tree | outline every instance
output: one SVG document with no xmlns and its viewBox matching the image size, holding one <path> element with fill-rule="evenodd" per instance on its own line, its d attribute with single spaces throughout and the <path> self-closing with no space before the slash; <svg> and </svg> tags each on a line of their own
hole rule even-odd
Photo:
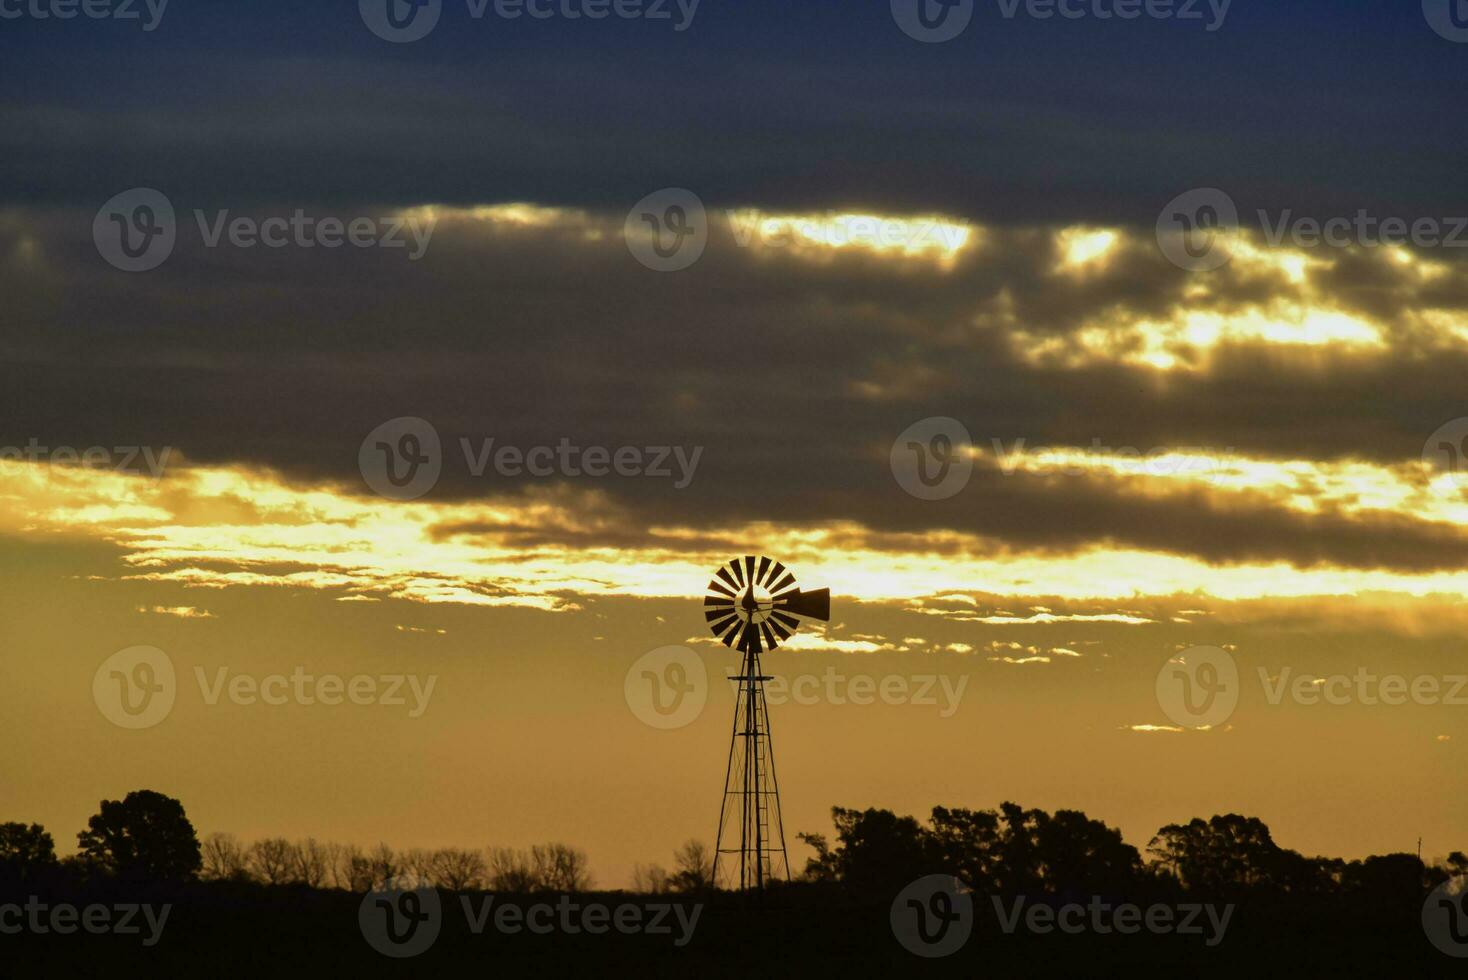
<svg viewBox="0 0 1468 980">
<path fill-rule="evenodd" d="M 79 849 L 90 864 L 119 876 L 159 881 L 169 881 L 193 877 L 201 867 L 200 843 L 180 801 L 153 791 L 141 790 L 129 793 L 122 801 L 101 801 L 99 813 L 90 818 L 88 829 L 78 834 Z"/>
<path fill-rule="evenodd" d="M 669 873 L 662 867 L 655 864 L 650 865 L 636 864 L 633 870 L 633 890 L 639 894 L 652 895 L 659 895 L 667 893 L 671 890 Z"/>
<path fill-rule="evenodd" d="M 1384 908 L 1411 907 L 1419 901 L 1427 886 L 1426 868 L 1415 854 L 1397 853 L 1368 857 L 1361 861 L 1350 862 L 1345 869 L 1343 884 L 1347 891 L 1355 893 L 1374 905 Z"/>
<path fill-rule="evenodd" d="M 240 880 L 248 877 L 246 848 L 232 835 L 224 833 L 213 833 L 206 838 L 202 846 L 202 877 L 212 880 Z"/>
<path fill-rule="evenodd" d="M 807 859 L 806 866 L 801 877 L 806 881 L 819 882 L 833 882 L 839 879 L 839 868 L 837 856 L 831 849 L 828 840 L 825 835 L 815 833 L 799 832 L 796 838 L 816 850 L 816 856 Z"/>
<path fill-rule="evenodd" d="M 283 838 L 271 838 L 258 841 L 251 845 L 247 853 L 247 861 L 250 872 L 260 882 L 267 885 L 277 885 L 284 884 L 292 880 L 292 845 Z"/>
<path fill-rule="evenodd" d="M 326 880 L 331 857 L 328 849 L 313 838 L 308 838 L 291 845 L 288 854 L 289 879 L 312 888 L 319 888 Z"/>
<path fill-rule="evenodd" d="M 858 889 L 883 892 L 898 888 L 916 876 L 928 873 L 932 868 L 930 848 L 924 830 L 913 817 L 899 817 L 887 810 L 870 809 L 863 811 L 833 807 L 832 815 L 840 845 L 830 854 L 840 880 Z"/>
<path fill-rule="evenodd" d="M 508 848 L 491 848 L 488 853 L 490 887 L 493 891 L 514 894 L 525 894 L 535 889 L 538 884 L 529 853 Z"/>
<path fill-rule="evenodd" d="M 40 824 L 27 825 L 13 822 L 0 824 L 0 879 L 25 880 L 32 878 L 41 870 L 55 867 L 57 863 L 53 839 Z"/>
<path fill-rule="evenodd" d="M 1080 811 L 1059 810 L 1051 817 L 1042 817 L 1038 823 L 1037 841 L 1047 889 L 1058 893 L 1104 889 L 1108 891 L 1122 891 L 1136 881 L 1142 870 L 1141 858 L 1136 848 L 1124 842 L 1120 832 L 1088 817 Z"/>
<path fill-rule="evenodd" d="M 338 866 L 340 875 L 345 887 L 354 892 L 370 892 L 374 885 L 373 861 L 357 845 L 349 845 L 343 848 Z"/>
<path fill-rule="evenodd" d="M 402 869 L 401 873 L 408 875 L 417 884 L 435 883 L 436 872 L 433 852 L 422 848 L 413 848 L 401 853 L 399 857 L 399 863 Z"/>
<path fill-rule="evenodd" d="M 695 839 L 689 839 L 675 852 L 674 859 L 676 871 L 672 879 L 673 886 L 681 891 L 703 891 L 713 886 L 713 857 L 707 845 Z"/>
<path fill-rule="evenodd" d="M 1273 841 L 1267 826 L 1258 819 L 1229 814 L 1215 816 L 1206 821 L 1196 818 L 1185 825 L 1169 825 L 1160 829 L 1149 845 L 1149 853 L 1188 889 L 1216 894 L 1230 894 L 1262 887 L 1278 888 L 1298 868 Z"/>
<path fill-rule="evenodd" d="M 954 874 L 975 889 L 985 892 L 995 891 L 1001 874 L 999 864 L 1001 839 L 999 815 L 993 810 L 980 811 L 935 807 L 932 812 L 930 838 L 935 857 L 945 872 Z"/>
<path fill-rule="evenodd" d="M 370 877 L 369 889 L 383 886 L 400 877 L 406 869 L 404 862 L 387 843 L 380 843 L 367 858 L 367 864 Z"/>
<path fill-rule="evenodd" d="M 481 887 L 488 872 L 482 854 L 472 850 L 455 848 L 443 848 L 433 852 L 430 863 L 432 880 L 439 887 L 455 891 L 461 891 Z"/>
<path fill-rule="evenodd" d="M 586 853 L 559 842 L 531 847 L 531 858 L 537 884 L 543 890 L 571 893 L 583 891 L 590 887 L 592 881 L 589 871 L 589 862 Z"/>
</svg>

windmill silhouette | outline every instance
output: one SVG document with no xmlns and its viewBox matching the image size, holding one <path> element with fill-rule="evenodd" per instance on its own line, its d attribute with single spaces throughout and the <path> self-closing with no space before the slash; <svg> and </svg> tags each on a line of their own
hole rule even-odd
<svg viewBox="0 0 1468 980">
<path fill-rule="evenodd" d="M 764 685 L 769 678 L 761 673 L 760 655 L 792 637 L 803 619 L 829 620 L 830 597 L 828 588 L 803 593 L 784 565 L 767 557 L 748 556 L 732 560 L 717 570 L 704 600 L 706 619 L 715 637 L 743 654 L 741 673 L 732 679 L 738 684 L 730 747 L 715 850 L 713 881 L 718 885 L 721 860 L 737 860 L 738 888 L 762 894 L 767 878 L 790 879 Z M 730 823 L 737 812 L 737 832 Z M 737 876 L 729 870 L 731 885 Z"/>
</svg>

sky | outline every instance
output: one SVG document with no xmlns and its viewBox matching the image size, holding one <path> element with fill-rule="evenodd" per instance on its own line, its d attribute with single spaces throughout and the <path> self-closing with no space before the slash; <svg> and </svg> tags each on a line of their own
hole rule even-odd
<svg viewBox="0 0 1468 980">
<path fill-rule="evenodd" d="M 11 749 L 0 760 L 0 818 L 44 822 L 65 849 L 101 799 L 148 787 L 181 798 L 199 831 L 415 846 L 577 844 L 609 887 L 692 837 L 712 841 L 727 748 L 734 656 L 705 629 L 701 599 L 714 570 L 736 555 L 772 555 L 833 598 L 830 624 L 808 623 L 764 667 L 792 686 L 770 706 L 793 867 L 807 855 L 795 831 L 828 832 L 830 806 L 1080 808 L 1143 847 L 1161 825 L 1229 811 L 1261 817 L 1283 845 L 1313 856 L 1464 849 L 1465 654 L 1468 289 L 1459 94 L 1468 48 L 1445 3 L 1203 3 L 1124 20 L 1111 0 L 1049 8 L 976 1 L 956 35 L 919 41 L 905 1 L 798 5 L 707 0 L 653 17 L 574 17 L 582 0 L 512 19 L 449 0 L 420 40 L 385 40 L 371 2 L 134 5 L 139 18 L 38 17 L 32 1 L 0 0 L 0 427 L 0 714 Z M 320 677 L 379 679 L 354 703 L 322 704 Z M 116 698 L 168 677 L 156 719 L 128 713 Z M 251 684 L 297 675 L 280 705 L 250 700 Z M 673 726 L 652 702 L 686 680 L 690 699 Z"/>
</svg>

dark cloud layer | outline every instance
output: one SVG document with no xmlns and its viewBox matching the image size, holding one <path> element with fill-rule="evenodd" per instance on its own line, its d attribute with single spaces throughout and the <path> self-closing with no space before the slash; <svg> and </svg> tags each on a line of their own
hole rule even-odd
<svg viewBox="0 0 1468 980">
<path fill-rule="evenodd" d="M 1455 262 L 1425 285 L 1413 268 L 1346 255 L 1300 284 L 1273 267 L 1239 263 L 1202 278 L 1169 266 L 1145 240 L 1122 239 L 1102 274 L 1061 272 L 1054 229 L 974 230 L 979 242 L 947 270 L 930 261 L 739 246 L 719 219 L 706 255 L 687 271 L 662 275 L 638 265 L 620 239 L 620 214 L 557 213 L 532 226 L 445 217 L 417 263 L 400 251 L 205 248 L 182 200 L 179 248 L 161 269 L 131 276 L 104 265 L 91 242 L 89 212 L 11 211 L 0 226 L 0 282 L 8 303 L 5 354 L 17 369 L 0 397 L 5 445 L 176 445 L 196 462 L 267 464 L 305 481 L 340 480 L 361 488 L 356 452 L 365 435 L 390 417 L 419 416 L 435 424 L 447 447 L 439 499 L 521 493 L 534 481 L 472 476 L 458 442 L 539 445 L 704 447 L 692 486 L 645 478 L 569 481 L 604 493 L 608 519 L 571 529 L 525 528 L 524 541 L 632 542 L 651 523 L 713 528 L 751 520 L 807 525 L 853 519 L 906 548 L 902 536 L 945 527 L 985 537 L 1001 548 L 1062 553 L 1101 543 L 1199 556 L 1210 561 L 1283 560 L 1421 571 L 1459 566 L 1468 540 L 1412 515 L 1325 507 L 1315 514 L 1288 509 L 1267 493 L 1220 496 L 1205 486 L 1182 486 L 1161 496 L 1118 478 L 1000 473 L 990 458 L 956 500 L 923 504 L 900 491 L 886 461 L 894 438 L 918 418 L 949 415 L 965 422 L 980 449 L 1057 446 L 1192 450 L 1280 459 L 1414 461 L 1435 427 L 1462 412 L 1460 380 L 1468 352 L 1421 328 L 1417 307 L 1462 308 L 1468 301 L 1468 274 Z M 1215 349 L 1207 367 L 1160 372 L 1119 358 L 1073 367 L 1029 356 L 1037 343 L 1072 340 L 1098 314 L 1162 319 L 1178 308 L 1237 312 L 1268 301 L 1300 299 L 1320 284 L 1339 310 L 1380 323 L 1388 342 L 1364 352 L 1242 341 Z M 335 212 L 346 218 L 385 213 L 367 205 Z M 1185 298 L 1204 279 L 1211 293 L 1206 301 Z"/>
<path fill-rule="evenodd" d="M 1146 226 L 1171 196 L 1193 186 L 1224 186 L 1247 209 L 1441 216 L 1458 207 L 1456 162 L 1466 147 L 1455 96 L 1468 51 L 1435 35 L 1415 4 L 1232 4 L 1221 30 L 1171 20 L 1005 19 L 997 2 L 980 2 L 970 31 L 946 45 L 917 44 L 897 29 L 886 2 L 795 6 L 770 0 L 704 1 L 686 32 L 644 21 L 474 20 L 452 0 L 436 33 L 416 44 L 391 45 L 371 36 L 350 0 L 318 5 L 174 1 L 159 29 L 147 34 L 115 23 L 8 21 L 0 43 L 0 201 L 95 204 L 128 186 L 153 186 L 210 204 L 244 206 L 287 197 L 310 203 L 518 200 L 623 208 L 657 186 L 691 186 L 713 201 L 795 207 L 863 205 L 903 210 L 937 208 L 1008 222 L 1087 220 Z"/>
</svg>

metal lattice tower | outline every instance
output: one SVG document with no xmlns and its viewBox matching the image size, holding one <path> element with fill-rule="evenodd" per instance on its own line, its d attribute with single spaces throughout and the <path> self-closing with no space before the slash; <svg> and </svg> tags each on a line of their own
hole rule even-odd
<svg viewBox="0 0 1468 980">
<path fill-rule="evenodd" d="M 770 729 L 763 683 L 770 678 L 761 674 L 759 653 L 747 650 L 742 673 L 733 679 L 738 684 L 731 742 L 715 853 L 714 880 L 717 885 L 722 862 L 730 885 L 762 892 L 766 879 L 790 878 Z"/>
<path fill-rule="evenodd" d="M 713 881 L 719 886 L 721 868 L 729 886 L 762 894 L 766 881 L 790 878 L 764 683 L 771 678 L 762 674 L 760 655 L 790 637 L 800 624 L 798 617 L 829 620 L 829 591 L 824 589 L 804 593 L 796 586 L 794 577 L 780 562 L 748 555 L 720 567 L 705 599 L 706 618 L 716 637 L 743 654 L 740 674 L 730 677 L 737 684 L 735 711 L 715 851 Z"/>
</svg>

